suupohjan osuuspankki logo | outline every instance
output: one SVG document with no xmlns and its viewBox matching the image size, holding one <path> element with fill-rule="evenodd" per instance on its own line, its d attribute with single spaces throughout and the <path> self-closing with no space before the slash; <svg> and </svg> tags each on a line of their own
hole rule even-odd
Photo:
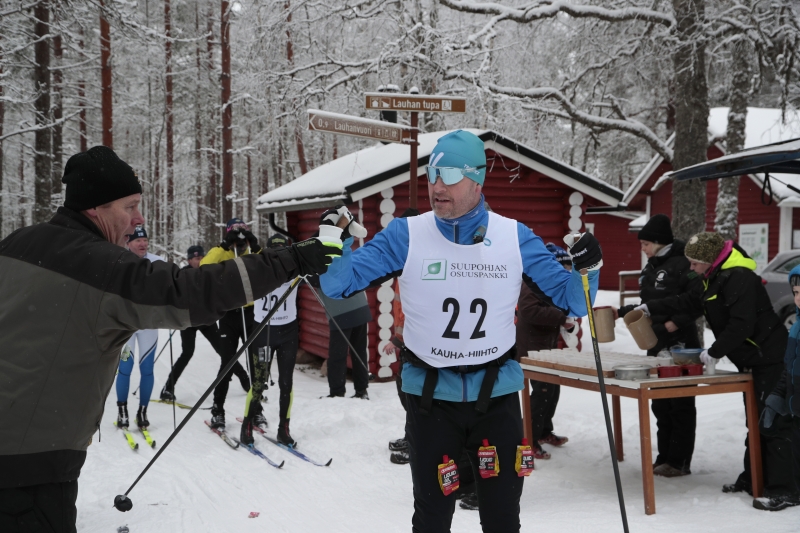
<svg viewBox="0 0 800 533">
<path fill-rule="evenodd" d="M 447 261 L 443 259 L 423 259 L 421 278 L 423 280 L 445 280 L 447 272 Z"/>
</svg>

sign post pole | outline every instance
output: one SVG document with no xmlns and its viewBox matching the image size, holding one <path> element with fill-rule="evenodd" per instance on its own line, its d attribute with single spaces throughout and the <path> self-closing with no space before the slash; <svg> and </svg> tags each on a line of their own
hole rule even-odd
<svg viewBox="0 0 800 533">
<path fill-rule="evenodd" d="M 417 173 L 418 165 L 418 112 L 412 110 L 410 120 L 411 133 L 410 152 L 409 187 L 409 208 L 417 210 L 418 190 L 418 177 Z"/>
</svg>

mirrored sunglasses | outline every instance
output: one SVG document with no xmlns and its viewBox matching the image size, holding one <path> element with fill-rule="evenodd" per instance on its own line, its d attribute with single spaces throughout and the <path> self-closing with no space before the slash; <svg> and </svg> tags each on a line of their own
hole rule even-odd
<svg viewBox="0 0 800 533">
<path fill-rule="evenodd" d="M 485 168 L 487 165 L 481 165 L 477 167 L 456 168 L 454 167 L 440 167 L 426 166 L 426 172 L 428 180 L 431 184 L 436 184 L 437 177 L 441 177 L 444 184 L 447 185 L 453 185 L 461 181 L 464 177 L 468 177 L 470 174 L 474 174 L 476 177 L 480 175 L 479 169 Z"/>
</svg>

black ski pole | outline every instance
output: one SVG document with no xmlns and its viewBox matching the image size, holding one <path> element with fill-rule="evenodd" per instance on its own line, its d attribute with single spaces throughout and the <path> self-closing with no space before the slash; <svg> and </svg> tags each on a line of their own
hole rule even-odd
<svg viewBox="0 0 800 533">
<path fill-rule="evenodd" d="M 353 346 L 350 341 L 336 321 L 328 311 L 323 302 L 314 288 L 310 283 L 306 282 L 306 283 L 324 310 L 330 322 L 331 320 L 347 343 L 353 355 L 352 359 L 356 359 L 360 362 L 361 366 L 366 369 L 368 377 L 371 376 L 368 366 L 361 358 L 357 350 Z"/>
<path fill-rule="evenodd" d="M 165 344 L 159 352 L 156 357 L 154 361 L 154 366 L 155 364 L 162 353 L 167 346 L 167 344 Z M 179 331 L 177 330 L 170 330 L 170 334 L 168 340 L 171 343 L 172 336 L 174 335 L 175 331 Z M 137 386 L 136 390 L 132 393 L 134 396 L 137 395 L 138 389 L 139 391 L 139 386 Z M 141 365 L 141 360 L 140 363 Z"/>
<path fill-rule="evenodd" d="M 629 533 L 628 524 L 618 464 L 614 439 L 608 405 L 606 395 L 606 391 L 598 343 L 596 333 L 587 270 L 580 271 L 589 321 L 591 336 L 602 403 L 606 425 L 610 451 L 615 479 L 624 533 Z"/>
<path fill-rule="evenodd" d="M 114 500 L 114 507 L 121 512 L 129 511 L 133 505 L 128 495 L 135 486 L 151 467 L 188 422 L 219 383 L 223 380 L 239 358 L 249 347 L 268 323 L 272 316 L 297 286 L 302 278 L 297 276 L 278 301 L 277 305 L 270 311 L 264 321 L 250 338 L 243 345 L 220 372 L 217 377 L 195 404 L 187 415 L 169 437 L 123 495 L 117 495 Z"/>
<path fill-rule="evenodd" d="M 173 429 L 176 430 L 176 408 L 174 398 L 174 382 L 173 375 L 174 371 L 173 350 L 171 336 L 168 341 L 169 345 L 171 371 L 169 376 L 170 384 L 171 391 L 173 392 L 173 399 L 172 403 L 173 411 Z"/>
</svg>

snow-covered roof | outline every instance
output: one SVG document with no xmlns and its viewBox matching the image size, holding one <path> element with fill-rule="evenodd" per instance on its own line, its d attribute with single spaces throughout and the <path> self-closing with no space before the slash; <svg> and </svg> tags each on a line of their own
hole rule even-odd
<svg viewBox="0 0 800 533">
<path fill-rule="evenodd" d="M 648 214 L 643 214 L 638 217 L 630 222 L 628 225 L 630 231 L 638 231 L 642 229 L 649 219 Z"/>
<path fill-rule="evenodd" d="M 781 109 L 749 107 L 746 119 L 744 148 L 747 149 L 800 137 L 800 113 L 792 110 L 786 110 L 786 124 L 783 123 Z M 800 203 L 800 197 L 782 183 L 788 183 L 800 189 L 800 176 L 788 174 L 770 174 L 770 184 L 776 200 Z M 710 141 L 717 141 L 726 136 L 729 107 L 710 108 L 708 129 Z M 633 181 L 625 193 L 623 202 L 630 203 L 639 192 L 653 172 L 663 161 L 663 157 L 656 155 Z M 672 177 L 669 173 L 661 177 L 651 189 L 651 191 L 657 190 Z M 763 174 L 757 174 L 749 176 L 759 187 L 763 185 Z M 666 143 L 670 146 L 674 146 L 674 133 Z M 724 153 L 722 146 L 718 141 L 716 145 Z"/>
<path fill-rule="evenodd" d="M 265 194 L 258 198 L 256 208 L 261 213 L 301 210 L 329 206 L 342 201 L 350 203 L 408 181 L 410 162 L 409 146 L 402 144 L 377 144 L 328 162 L 310 171 L 287 184 Z M 621 190 L 568 165 L 491 130 L 466 129 L 483 139 L 486 148 L 548 176 L 608 205 L 617 205 L 623 195 Z M 418 159 L 418 175 L 427 163 L 430 154 L 439 138 L 453 130 L 419 134 Z"/>
</svg>

